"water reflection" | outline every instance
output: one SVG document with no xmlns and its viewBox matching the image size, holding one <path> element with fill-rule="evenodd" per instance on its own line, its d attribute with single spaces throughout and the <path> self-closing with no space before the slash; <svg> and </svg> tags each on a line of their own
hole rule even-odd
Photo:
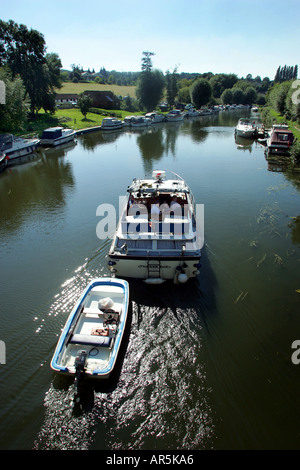
<svg viewBox="0 0 300 470">
<path fill-rule="evenodd" d="M 69 192 L 74 186 L 74 180 L 72 172 L 72 165 L 63 159 L 67 152 L 67 149 L 60 149 L 56 151 L 52 150 L 39 153 L 39 157 L 29 163 L 21 165 L 15 165 L 7 170 L 1 177 L 1 190 L 2 198 L 0 208 L 0 228 L 2 234 L 17 231 L 27 218 L 28 219 L 43 217 L 48 213 L 60 211 L 65 206 L 65 202 Z M 56 158 L 51 158 L 53 154 Z"/>
<path fill-rule="evenodd" d="M 293 221 L 289 225 L 291 229 L 291 237 L 293 244 L 300 246 L 300 215 L 293 217 Z"/>
<path fill-rule="evenodd" d="M 236 146 L 238 150 L 247 151 L 250 153 L 252 152 L 253 140 L 254 139 L 249 139 L 245 138 L 235 135 L 235 140 Z"/>
</svg>

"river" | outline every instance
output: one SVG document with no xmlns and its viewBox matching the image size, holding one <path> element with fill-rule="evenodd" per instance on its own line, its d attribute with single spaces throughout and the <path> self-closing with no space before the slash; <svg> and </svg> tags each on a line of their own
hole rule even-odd
<svg viewBox="0 0 300 470">
<path fill-rule="evenodd" d="M 292 361 L 292 343 L 300 338 L 300 275 L 300 175 L 272 164 L 266 161 L 263 146 L 253 141 L 235 142 L 234 128 L 239 118 L 251 112 L 224 111 L 211 116 L 188 119 L 181 123 L 159 124 L 146 131 L 123 131 L 112 134 L 99 131 L 78 136 L 76 143 L 61 148 L 40 150 L 26 162 L 8 168 L 0 176 L 0 264 L 1 282 L 0 339 L 5 345 L 5 364 L 0 364 L 0 449 L 162 450 L 171 449 L 300 449 L 300 367 Z M 70 405 L 73 383 L 70 379 L 57 376 L 50 368 L 50 362 L 61 330 L 74 303 L 91 278 L 109 275 L 106 258 L 111 239 L 100 240 L 95 232 L 98 223 L 97 206 L 107 202 L 118 208 L 119 200 L 134 177 L 141 177 L 153 169 L 169 169 L 181 175 L 192 189 L 196 202 L 204 205 L 205 235 L 201 272 L 198 278 L 180 286 L 168 283 L 153 287 L 140 282 L 130 281 L 130 314 L 116 373 L 108 382 L 92 382 L 85 385 L 80 410 L 75 412 Z"/>
</svg>

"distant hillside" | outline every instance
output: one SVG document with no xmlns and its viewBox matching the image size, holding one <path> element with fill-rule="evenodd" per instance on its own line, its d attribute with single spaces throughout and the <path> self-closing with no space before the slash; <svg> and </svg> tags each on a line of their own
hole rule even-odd
<svg viewBox="0 0 300 470">
<path fill-rule="evenodd" d="M 134 98 L 136 97 L 135 92 L 135 86 L 123 86 L 103 84 L 89 83 L 80 83 L 64 82 L 62 88 L 58 89 L 57 93 L 61 94 L 70 93 L 80 94 L 86 90 L 93 90 L 104 91 L 102 90 L 112 91 L 115 95 L 120 96 L 130 96 Z"/>
</svg>

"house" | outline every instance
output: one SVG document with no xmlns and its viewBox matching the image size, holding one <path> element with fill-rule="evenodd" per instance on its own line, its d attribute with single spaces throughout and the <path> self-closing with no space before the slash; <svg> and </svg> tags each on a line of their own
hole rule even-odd
<svg viewBox="0 0 300 470">
<path fill-rule="evenodd" d="M 101 76 L 100 72 L 95 73 L 95 72 L 86 71 L 81 73 L 81 80 L 86 81 L 88 82 L 93 81 L 98 77 L 100 77 L 101 79 L 102 75 Z"/>
<path fill-rule="evenodd" d="M 97 91 L 87 90 L 83 93 L 91 97 L 92 101 L 92 107 L 107 109 L 119 109 L 120 107 L 120 100 L 113 92 L 109 91 Z"/>
<path fill-rule="evenodd" d="M 79 95 L 77 94 L 56 94 L 56 98 L 55 99 L 56 105 L 61 105 L 65 106 L 70 107 L 77 104 L 79 97 Z"/>
</svg>

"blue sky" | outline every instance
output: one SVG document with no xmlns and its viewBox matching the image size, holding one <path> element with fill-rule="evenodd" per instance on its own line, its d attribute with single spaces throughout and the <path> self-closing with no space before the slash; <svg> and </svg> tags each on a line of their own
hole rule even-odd
<svg viewBox="0 0 300 470">
<path fill-rule="evenodd" d="M 5 21 L 12 20 L 38 30 L 44 35 L 48 52 L 57 52 L 62 62 L 64 68 L 70 69 L 71 63 L 99 71 L 102 66 L 107 70 L 128 71 L 140 71 L 142 51 L 150 51 L 155 53 L 152 59 L 153 67 L 165 71 L 177 68 L 179 72 L 191 72 L 236 73 L 240 78 L 250 73 L 254 76 L 269 77 L 273 79 L 278 66 L 299 64 L 300 0 L 140 0 L 43 0 L 0 0 L 0 18 Z"/>
</svg>

